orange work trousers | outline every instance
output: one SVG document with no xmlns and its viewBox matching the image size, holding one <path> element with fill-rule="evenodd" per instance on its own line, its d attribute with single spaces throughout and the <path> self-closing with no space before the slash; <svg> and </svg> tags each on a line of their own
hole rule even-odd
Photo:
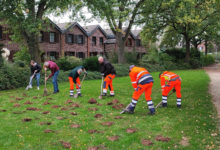
<svg viewBox="0 0 220 150">
<path fill-rule="evenodd" d="M 151 98 L 152 90 L 153 82 L 149 82 L 151 83 L 147 83 L 143 85 L 142 84 L 138 84 L 138 85 L 135 91 L 134 92 L 132 97 L 133 99 L 138 101 L 139 97 L 141 96 L 144 91 L 145 93 L 145 97 L 146 101 L 149 101 L 153 99 Z"/>
<path fill-rule="evenodd" d="M 70 90 L 74 90 L 74 82 L 72 77 L 69 77 L 70 89 Z M 76 79 L 76 89 L 80 89 L 80 78 L 78 76 Z"/>
<path fill-rule="evenodd" d="M 115 77 L 115 74 L 110 74 L 106 76 L 104 80 L 103 86 L 103 90 L 106 90 L 106 92 L 109 86 L 110 91 L 114 91 L 114 90 L 112 82 Z"/>
<path fill-rule="evenodd" d="M 165 86 L 163 90 L 162 91 L 162 95 L 164 96 L 168 96 L 169 92 L 174 88 L 176 91 L 176 96 L 177 98 L 181 98 L 181 81 L 182 80 L 178 79 L 175 81 L 171 81 L 166 85 Z"/>
</svg>

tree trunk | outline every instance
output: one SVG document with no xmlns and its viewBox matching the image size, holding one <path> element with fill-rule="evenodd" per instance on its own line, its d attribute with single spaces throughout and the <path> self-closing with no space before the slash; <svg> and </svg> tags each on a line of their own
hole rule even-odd
<svg viewBox="0 0 220 150">
<path fill-rule="evenodd" d="M 205 41 L 205 53 L 206 57 L 208 53 L 208 43 L 206 39 Z"/>
<path fill-rule="evenodd" d="M 186 51 L 186 53 L 185 60 L 188 64 L 189 63 L 190 57 L 190 40 L 187 35 L 183 36 L 185 37 L 186 47 L 185 45 Z"/>
<path fill-rule="evenodd" d="M 124 52 L 125 44 L 125 40 L 124 42 L 122 33 L 116 33 L 116 38 L 118 49 L 118 63 L 122 64 L 125 63 Z"/>
<path fill-rule="evenodd" d="M 28 49 L 31 56 L 31 59 L 39 63 L 41 62 L 40 51 L 39 47 L 38 36 L 34 34 L 30 34 L 32 35 L 28 38 L 27 43 Z"/>
</svg>

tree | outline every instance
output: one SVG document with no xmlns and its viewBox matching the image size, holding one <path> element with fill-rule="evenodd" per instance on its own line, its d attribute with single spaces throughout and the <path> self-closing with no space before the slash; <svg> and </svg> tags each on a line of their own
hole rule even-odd
<svg viewBox="0 0 220 150">
<path fill-rule="evenodd" d="M 206 31 L 208 27 L 215 24 L 219 19 L 219 3 L 215 0 L 158 0 L 156 4 L 152 5 L 155 9 L 151 12 L 144 12 L 143 15 L 146 18 L 144 32 L 146 37 L 153 36 L 155 40 L 155 38 L 158 34 L 163 35 L 163 32 L 168 28 L 173 31 L 173 30 L 178 34 L 182 35 L 184 39 L 185 43 L 186 55 L 185 60 L 189 63 L 190 55 L 190 44 L 193 39 L 198 36 L 202 34 Z"/>
<path fill-rule="evenodd" d="M 45 25 L 47 25 L 48 21 L 46 21 L 46 14 L 54 11 L 58 11 L 58 13 L 59 13 L 67 9 L 69 5 L 77 4 L 79 0 L 58 0 L 60 1 L 54 0 L 1 0 L 0 3 L 0 17 L 2 22 L 3 20 L 3 24 L 7 24 L 10 29 L 10 31 L 14 34 L 10 37 L 13 38 L 11 39 L 17 42 L 21 45 L 26 45 L 30 54 L 32 59 L 37 60 L 35 61 L 40 62 L 40 54 L 39 41 L 40 31 L 45 30 Z"/>
<path fill-rule="evenodd" d="M 143 6 L 141 5 L 147 0 L 91 0 L 83 0 L 86 4 L 88 8 L 96 18 L 100 18 L 106 20 L 109 26 L 116 37 L 116 39 L 118 47 L 118 62 L 120 63 L 124 63 L 125 61 L 124 53 L 125 43 L 130 33 L 132 26 L 135 24 L 140 13 L 139 9 Z M 126 28 L 122 28 L 125 27 L 126 25 Z"/>
</svg>

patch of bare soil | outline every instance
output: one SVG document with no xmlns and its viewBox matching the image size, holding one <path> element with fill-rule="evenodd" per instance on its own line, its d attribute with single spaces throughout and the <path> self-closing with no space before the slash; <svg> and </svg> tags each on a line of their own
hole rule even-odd
<svg viewBox="0 0 220 150">
<path fill-rule="evenodd" d="M 124 104 L 117 104 L 111 107 L 115 109 L 117 110 L 120 110 L 124 108 Z"/>
<path fill-rule="evenodd" d="M 189 146 L 189 138 L 185 137 L 182 137 L 182 139 L 179 144 L 185 147 L 188 146 Z"/>
<path fill-rule="evenodd" d="M 93 117 L 98 118 L 102 118 L 104 116 L 101 114 L 97 114 Z"/>
<path fill-rule="evenodd" d="M 34 107 L 29 107 L 27 108 L 26 109 L 26 110 L 33 111 L 40 111 L 41 109 Z"/>
<path fill-rule="evenodd" d="M 138 130 L 133 128 L 129 128 L 125 130 L 127 131 L 125 132 L 130 133 L 134 133 Z"/>
<path fill-rule="evenodd" d="M 165 137 L 161 135 L 157 135 L 159 136 L 156 136 L 156 139 L 157 141 L 168 142 L 171 140 L 169 137 Z"/>
<path fill-rule="evenodd" d="M 43 105 L 47 105 L 52 104 L 50 103 L 47 101 L 46 100 L 43 104 Z"/>
<path fill-rule="evenodd" d="M 78 114 L 75 112 L 70 112 L 70 114 L 76 116 Z"/>
<path fill-rule="evenodd" d="M 62 106 L 57 105 L 53 105 L 52 108 L 58 108 Z"/>
<path fill-rule="evenodd" d="M 17 103 L 12 106 L 14 107 L 20 107 L 20 104 L 17 104 Z"/>
<path fill-rule="evenodd" d="M 60 141 L 60 142 L 64 148 L 70 149 L 71 148 L 71 144 L 68 142 Z"/>
<path fill-rule="evenodd" d="M 113 122 L 105 122 L 101 123 L 103 126 L 111 126 L 115 123 Z"/>
<path fill-rule="evenodd" d="M 69 126 L 72 128 L 80 128 L 80 125 L 78 124 L 73 124 Z"/>
<path fill-rule="evenodd" d="M 147 145 L 150 146 L 148 145 L 153 145 L 153 142 L 150 140 L 146 139 L 142 139 L 141 142 L 141 144 L 145 146 Z"/>
<path fill-rule="evenodd" d="M 34 104 L 32 102 L 28 101 L 27 101 L 23 104 L 25 105 L 29 105 Z"/>
<path fill-rule="evenodd" d="M 33 120 L 30 118 L 25 118 L 21 120 L 24 122 L 29 122 Z"/>
<path fill-rule="evenodd" d="M 93 98 L 92 98 L 87 102 L 91 104 L 96 104 L 98 102 Z"/>
<path fill-rule="evenodd" d="M 64 103 L 67 104 L 73 103 L 73 101 L 69 99 Z"/>
<path fill-rule="evenodd" d="M 80 105 L 76 103 L 73 103 L 71 106 L 76 108 L 77 106 L 77 108 L 81 106 Z"/>
<path fill-rule="evenodd" d="M 51 112 L 49 111 L 46 111 L 42 112 L 42 114 L 49 114 Z"/>
<path fill-rule="evenodd" d="M 114 141 L 118 141 L 119 140 L 119 136 L 112 136 L 107 138 L 109 139 L 107 140 Z"/>
<path fill-rule="evenodd" d="M 53 123 L 49 122 L 41 122 L 38 124 L 43 125 L 51 125 Z"/>
<path fill-rule="evenodd" d="M 16 97 L 16 100 L 19 101 L 24 99 L 25 98 Z"/>
<path fill-rule="evenodd" d="M 44 133 L 53 133 L 56 132 L 50 129 L 46 129 L 45 131 L 44 129 Z"/>
</svg>

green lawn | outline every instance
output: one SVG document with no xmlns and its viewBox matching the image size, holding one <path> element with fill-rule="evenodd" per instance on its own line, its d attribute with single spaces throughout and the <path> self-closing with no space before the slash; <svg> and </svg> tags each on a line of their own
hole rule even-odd
<svg viewBox="0 0 220 150">
<path fill-rule="evenodd" d="M 83 97 L 76 99 L 70 99 L 81 106 L 77 108 L 69 107 L 73 104 L 64 103 L 69 99 L 69 83 L 65 83 L 59 84 L 60 90 L 59 94 L 42 97 L 43 93 L 43 86 L 40 91 L 33 89 L 27 92 L 24 88 L 0 92 L 0 149 L 8 149 L 12 150 L 19 149 L 27 149 L 52 150 L 64 148 L 60 141 L 64 141 L 71 144 L 71 149 L 87 149 L 91 147 L 99 146 L 103 149 L 115 150 L 128 149 L 132 150 L 139 149 L 156 149 L 160 150 L 169 149 L 201 150 L 206 149 L 220 149 L 218 141 L 220 141 L 219 134 L 217 136 L 216 121 L 216 112 L 211 102 L 211 98 L 208 92 L 208 87 L 209 79 L 203 70 L 192 70 L 188 71 L 176 71 L 182 78 L 182 109 L 177 109 L 175 95 L 170 96 L 168 100 L 168 108 L 158 108 L 155 116 L 147 116 L 148 109 L 143 94 L 140 98 L 134 114 L 119 114 L 121 110 L 117 110 L 106 104 L 114 99 L 118 99 L 125 106 L 130 103 L 133 90 L 129 77 L 116 78 L 113 82 L 115 89 L 116 97 L 107 97 L 102 100 L 97 99 L 100 93 L 100 80 L 95 80 L 85 81 L 82 86 L 82 91 Z M 155 105 L 161 101 L 161 92 L 159 83 L 158 73 L 152 73 L 154 80 L 152 99 Z M 155 140 L 158 135 L 170 138 L 170 141 L 166 142 Z M 101 105 L 91 104 L 87 103 L 90 98 L 95 98 Z M 153 145 L 144 145 L 140 142 L 144 139 L 152 141 Z M 126 128 L 132 128 L 136 129 L 136 133 L 127 133 Z M 35 107 L 41 109 L 37 111 L 30 111 L 25 109 L 29 107 Z M 113 122 L 113 126 L 104 126 L 100 123 L 107 122 Z M 112 136 L 119 136 L 118 140 L 114 141 L 107 140 Z M 79 124 L 80 128 L 71 128 L 71 124 Z M 43 104 L 48 98 L 52 98 L 47 106 Z M 95 114 L 102 114 L 103 118 L 94 118 Z M 25 118 L 30 118 L 33 120 L 29 122 L 21 121 Z M 87 133 L 93 129 L 101 132 L 99 133 Z M 48 122 L 53 123 L 50 125 L 39 125 L 43 122 Z M 89 111 L 88 108 L 98 108 L 98 111 Z M 43 133 L 48 129 L 55 131 L 51 133 Z M 52 108 L 53 104 L 62 106 L 58 108 Z M 48 85 L 50 93 L 52 91 L 52 85 Z M 25 98 L 17 102 L 16 97 Z M 26 100 L 34 104 L 25 105 Z M 50 114 L 41 114 L 45 111 L 50 111 Z M 20 107 L 13 107 L 16 103 L 20 104 Z M 70 112 L 76 112 L 78 115 L 71 115 Z M 122 119 L 115 119 L 116 116 L 122 116 Z M 56 117 L 63 117 L 63 120 L 60 120 Z M 61 110 L 64 106 L 68 110 Z M 28 97 L 23 96 L 25 92 Z M 32 98 L 37 95 L 37 99 Z"/>
</svg>

